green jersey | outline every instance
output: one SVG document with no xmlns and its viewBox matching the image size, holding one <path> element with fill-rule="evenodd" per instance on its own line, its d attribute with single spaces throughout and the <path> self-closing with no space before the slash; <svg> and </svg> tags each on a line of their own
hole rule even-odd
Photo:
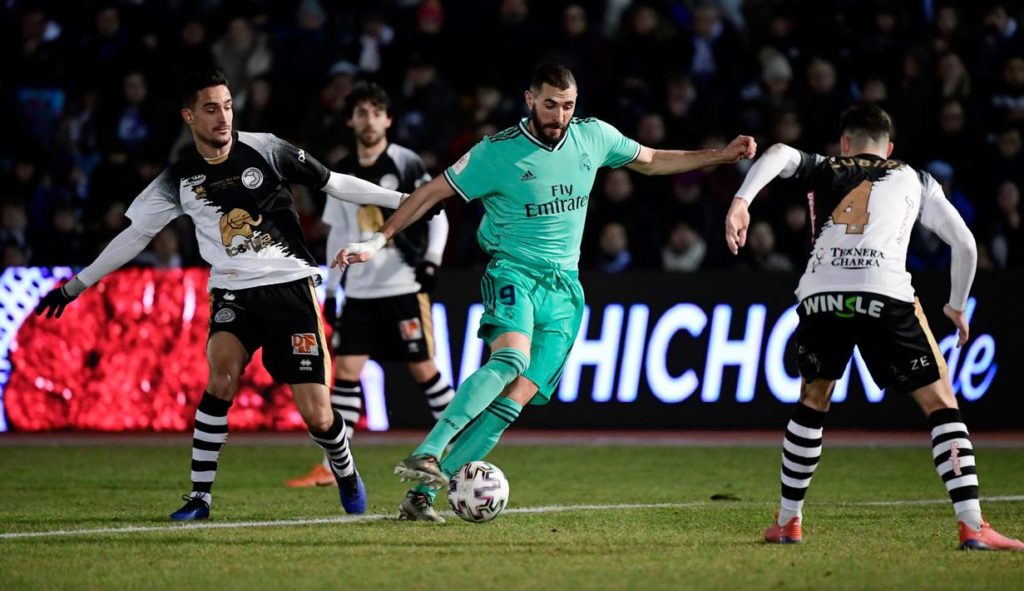
<svg viewBox="0 0 1024 591">
<path fill-rule="evenodd" d="M 555 147 L 545 144 L 530 132 L 525 118 L 517 125 L 482 140 L 443 173 L 447 181 L 465 200 L 481 198 L 486 212 L 477 233 L 479 244 L 489 254 L 537 266 L 573 270 L 577 268 L 589 197 L 598 167 L 619 167 L 636 160 L 641 146 L 607 123 L 594 118 L 572 118 L 561 141 Z"/>
</svg>

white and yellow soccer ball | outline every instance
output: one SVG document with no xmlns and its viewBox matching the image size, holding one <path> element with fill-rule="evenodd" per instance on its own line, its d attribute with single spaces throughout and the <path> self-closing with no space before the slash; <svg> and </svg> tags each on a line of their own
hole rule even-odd
<svg viewBox="0 0 1024 591">
<path fill-rule="evenodd" d="M 509 496 L 509 484 L 503 472 L 493 464 L 483 461 L 472 461 L 462 466 L 449 480 L 448 501 L 451 508 L 457 516 L 469 522 L 478 523 L 489 521 L 501 514 L 507 504 Z"/>
</svg>

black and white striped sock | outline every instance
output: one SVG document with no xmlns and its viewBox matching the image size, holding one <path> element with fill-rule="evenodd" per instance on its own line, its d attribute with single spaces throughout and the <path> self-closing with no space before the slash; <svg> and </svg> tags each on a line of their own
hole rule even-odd
<svg viewBox="0 0 1024 591">
<path fill-rule="evenodd" d="M 815 410 L 799 402 L 786 429 L 783 448 L 781 478 L 781 503 L 778 521 L 778 525 L 784 525 L 794 517 L 800 516 L 806 493 L 821 455 L 822 447 L 822 426 L 826 413 Z"/>
<path fill-rule="evenodd" d="M 958 519 L 975 530 L 980 530 L 983 520 L 980 507 L 977 475 L 973 448 L 967 428 L 963 421 L 959 410 L 955 408 L 948 408 L 934 411 L 928 418 L 931 429 L 933 459 L 937 472 L 942 479 L 948 492 Z"/>
<path fill-rule="evenodd" d="M 217 398 L 205 391 L 196 411 L 192 447 L 191 475 L 192 487 L 192 496 L 200 496 L 209 504 L 212 500 L 211 489 L 216 476 L 220 452 L 228 437 L 227 414 L 232 402 Z"/>
<path fill-rule="evenodd" d="M 433 417 L 436 421 L 439 418 L 455 395 L 455 391 L 447 381 L 442 379 L 441 373 L 437 373 L 431 378 L 426 381 L 419 384 L 425 395 Z"/>
<path fill-rule="evenodd" d="M 347 439 L 351 440 L 356 425 L 362 416 L 363 406 L 363 394 L 361 382 L 335 379 L 330 398 L 332 408 L 340 414 L 346 425 Z"/>
<path fill-rule="evenodd" d="M 310 430 L 310 434 L 313 439 L 324 451 L 330 463 L 330 468 L 337 479 L 352 475 L 355 471 L 355 464 L 349 449 L 346 424 L 339 412 L 335 410 L 333 423 L 327 431 L 321 433 Z"/>
</svg>

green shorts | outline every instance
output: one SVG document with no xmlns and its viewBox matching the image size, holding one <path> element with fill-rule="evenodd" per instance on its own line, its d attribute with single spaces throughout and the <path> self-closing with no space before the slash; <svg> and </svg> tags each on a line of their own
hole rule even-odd
<svg viewBox="0 0 1024 591">
<path fill-rule="evenodd" d="M 557 386 L 566 362 L 580 327 L 584 308 L 584 294 L 576 271 L 536 268 L 502 258 L 495 258 L 490 262 L 482 279 L 481 288 L 485 309 L 481 319 L 478 336 L 490 345 L 495 338 L 507 332 L 519 332 L 531 338 L 530 364 L 523 375 L 538 386 L 538 393 L 530 404 L 546 404 Z"/>
</svg>

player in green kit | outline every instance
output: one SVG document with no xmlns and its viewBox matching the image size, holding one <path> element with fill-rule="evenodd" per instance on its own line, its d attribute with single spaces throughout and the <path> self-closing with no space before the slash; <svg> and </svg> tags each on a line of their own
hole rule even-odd
<svg viewBox="0 0 1024 591">
<path fill-rule="evenodd" d="M 482 140 L 440 176 L 416 190 L 369 241 L 347 245 L 331 263 L 343 266 L 368 260 L 398 232 L 422 216 L 441 200 L 456 194 L 466 200 L 481 199 L 486 212 L 477 233 L 480 246 L 493 257 L 482 279 L 481 291 L 485 308 L 479 332 L 492 351 L 488 361 L 462 384 L 450 404 L 421 445 L 395 468 L 395 474 L 421 483 L 402 500 L 400 518 L 444 522 L 431 505 L 437 489 L 447 484 L 448 477 L 466 462 L 485 458 L 527 403 L 546 404 L 555 389 L 580 326 L 585 301 L 577 269 L 590 191 L 599 167 L 627 167 L 643 174 L 672 174 L 753 157 L 757 146 L 751 137 L 739 136 L 722 150 L 684 151 L 657 150 L 639 145 L 608 124 L 594 118 L 573 118 L 578 91 L 573 74 L 564 65 L 551 62 L 536 66 L 525 99 L 530 115 L 517 125 Z M 442 461 L 443 449 L 464 429 Z"/>
</svg>

